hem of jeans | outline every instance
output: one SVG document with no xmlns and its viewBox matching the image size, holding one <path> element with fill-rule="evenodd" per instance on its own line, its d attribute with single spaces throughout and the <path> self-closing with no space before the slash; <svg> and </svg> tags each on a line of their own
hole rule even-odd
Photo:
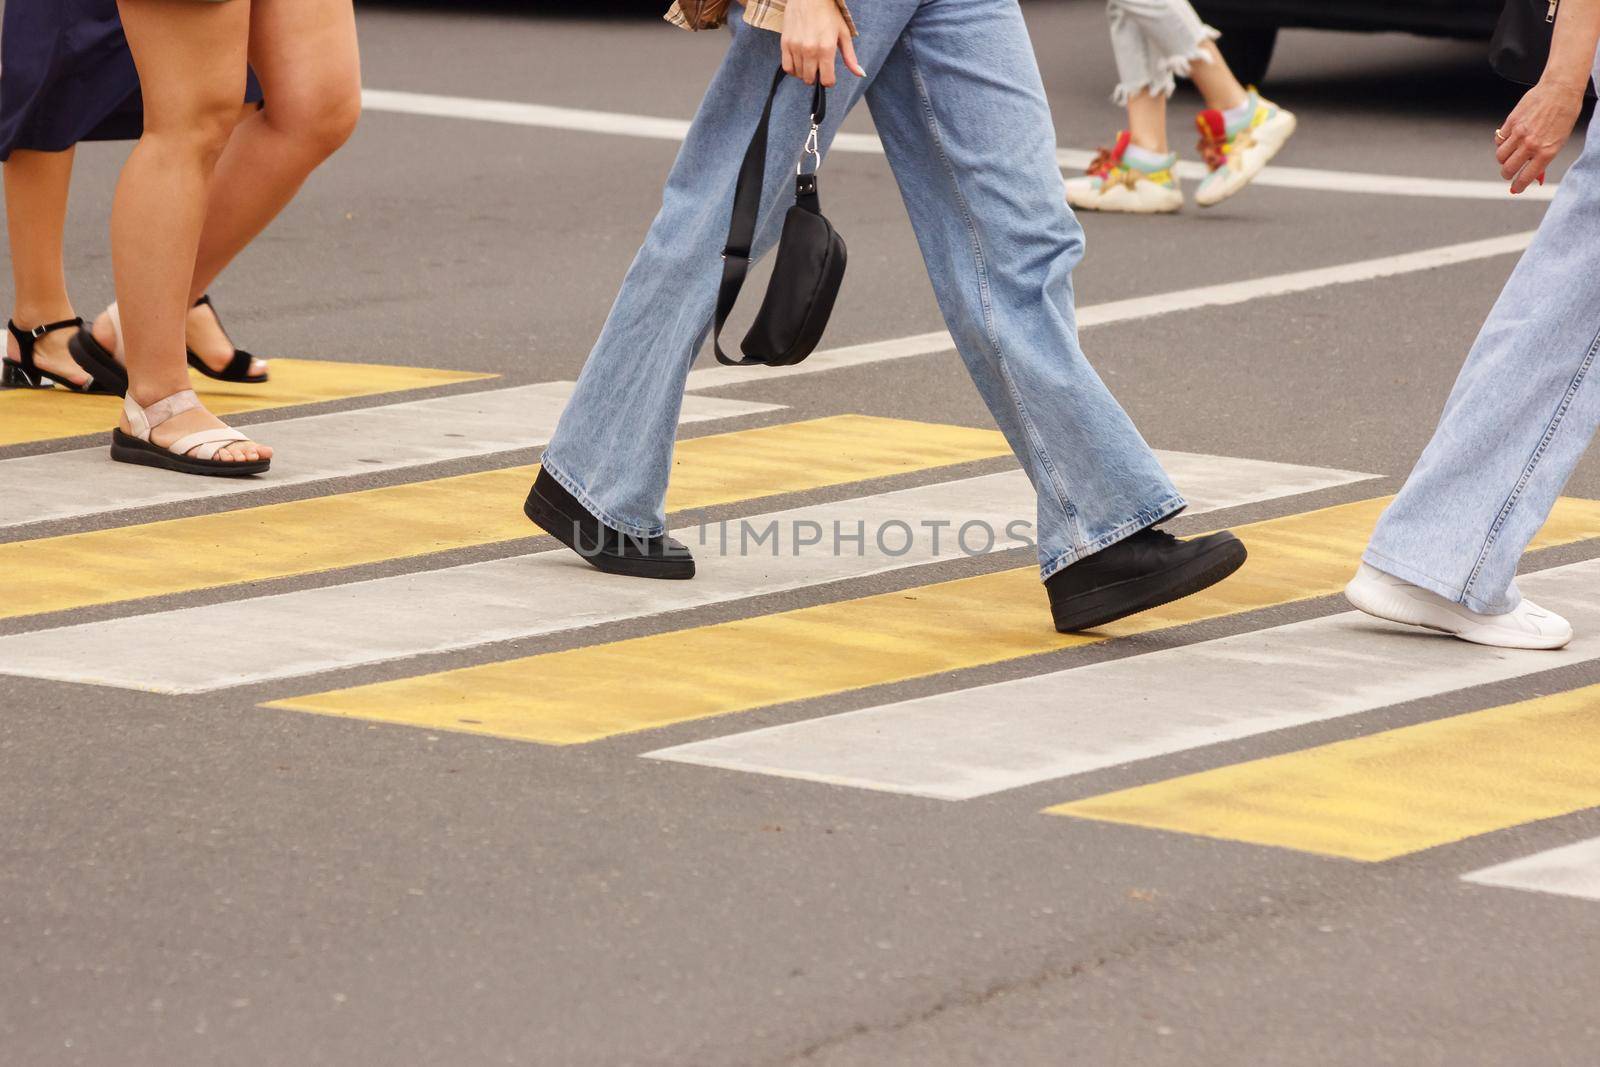
<svg viewBox="0 0 1600 1067">
<path fill-rule="evenodd" d="M 1157 62 L 1158 75 L 1139 82 L 1122 82 L 1117 85 L 1112 96 L 1113 103 L 1120 107 L 1126 107 L 1131 97 L 1145 91 L 1170 99 L 1176 92 L 1176 77 L 1190 78 L 1194 62 L 1211 63 L 1211 56 L 1200 46 L 1221 38 L 1221 32 L 1206 24 L 1190 52 L 1168 56 Z"/>
<path fill-rule="evenodd" d="M 1083 546 L 1066 550 L 1041 566 L 1041 581 L 1046 581 L 1068 566 L 1084 558 L 1099 552 L 1139 532 L 1176 515 L 1188 507 L 1188 502 L 1180 495 L 1173 495 L 1154 507 L 1148 508 L 1110 532 Z"/>
<path fill-rule="evenodd" d="M 638 538 L 651 539 L 665 536 L 665 525 L 644 526 L 620 519 L 598 504 L 587 490 L 579 483 L 551 464 L 549 458 L 541 456 L 540 467 L 565 489 L 595 518 L 602 524 L 620 533 Z"/>
<path fill-rule="evenodd" d="M 1503 615 L 1515 610 L 1520 602 L 1520 596 L 1508 602 L 1492 603 L 1472 594 L 1465 592 L 1458 583 L 1445 582 L 1419 569 L 1385 555 L 1369 546 L 1362 555 L 1362 561 L 1380 571 L 1483 615 Z"/>
</svg>

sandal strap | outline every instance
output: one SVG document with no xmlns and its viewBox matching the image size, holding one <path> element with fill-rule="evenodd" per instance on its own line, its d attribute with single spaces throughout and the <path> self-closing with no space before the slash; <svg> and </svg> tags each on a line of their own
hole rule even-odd
<svg viewBox="0 0 1600 1067">
<path fill-rule="evenodd" d="M 186 389 L 173 394 L 147 407 L 143 407 L 133 399 L 131 392 L 124 397 L 124 411 L 134 436 L 147 442 L 154 428 L 187 411 L 201 407 L 201 402 L 193 389 Z"/>
<path fill-rule="evenodd" d="M 113 357 L 124 358 L 126 349 L 118 302 L 114 302 L 107 307 L 106 312 L 113 330 L 114 340 Z"/>
<path fill-rule="evenodd" d="M 85 324 L 82 319 L 76 317 L 26 329 L 17 326 L 14 320 L 8 320 L 7 329 L 17 342 L 19 355 L 18 364 L 31 374 L 38 372 L 34 354 L 35 345 L 40 338 L 51 332 L 72 327 L 81 327 Z M 86 382 L 82 387 L 86 388 L 90 383 Z"/>
<path fill-rule="evenodd" d="M 165 447 L 176 455 L 192 455 L 196 458 L 204 460 L 213 459 L 218 451 L 227 445 L 249 440 L 246 435 L 230 427 L 219 427 L 188 434 Z"/>
<path fill-rule="evenodd" d="M 250 370 L 255 361 L 255 357 L 250 353 L 244 350 L 235 348 L 234 354 L 228 365 L 221 371 L 225 376 L 242 380 L 248 378 Z"/>
<path fill-rule="evenodd" d="M 80 316 L 34 327 L 30 329 L 24 329 L 16 325 L 14 321 L 8 321 L 7 327 L 14 337 L 21 343 L 25 341 L 35 341 L 47 334 L 63 329 L 83 326 L 84 321 Z"/>
<path fill-rule="evenodd" d="M 194 304 L 192 308 L 206 307 L 210 310 L 220 331 L 231 345 L 232 339 L 225 326 L 221 321 L 220 315 L 208 293 L 201 296 Z M 247 375 L 248 369 L 248 361 L 241 368 L 238 356 L 239 350 L 235 344 L 235 357 L 232 363 L 222 372 L 234 374 L 241 378 Z M 254 357 L 247 356 L 247 360 L 253 361 Z"/>
</svg>

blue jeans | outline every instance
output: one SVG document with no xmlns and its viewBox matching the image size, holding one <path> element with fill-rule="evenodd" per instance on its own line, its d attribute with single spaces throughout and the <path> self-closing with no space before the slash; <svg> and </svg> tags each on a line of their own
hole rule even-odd
<svg viewBox="0 0 1600 1067">
<path fill-rule="evenodd" d="M 1050 112 L 1017 0 L 853 0 L 858 54 L 869 78 L 842 73 L 830 100 L 824 148 L 852 107 L 865 96 L 918 237 L 939 305 L 968 370 L 1038 493 L 1037 538 L 1044 577 L 1180 510 L 1185 504 L 1143 439 L 1086 360 L 1078 344 L 1071 272 L 1083 254 L 1083 232 L 1065 202 Z M 745 27 L 735 14 L 732 44 L 701 105 L 668 180 L 662 204 L 543 457 L 544 468 L 608 526 L 645 538 L 664 532 L 664 502 L 685 378 L 712 322 L 737 172 L 781 57 L 778 34 Z M 772 248 L 793 194 L 793 176 L 808 126 L 810 88 L 790 78 L 775 103 L 757 254 Z"/>
<path fill-rule="evenodd" d="M 1595 280 L 1600 267 L 1600 137 L 1592 121 L 1583 154 L 1567 174 L 1531 245 L 1518 264 L 1484 324 L 1448 400 L 1438 428 L 1397 498 L 1384 513 L 1363 559 L 1371 566 L 1485 614 L 1513 611 L 1521 601 L 1513 577 L 1527 545 L 1542 526 L 1594 434 L 1600 417 L 1600 385 L 1593 370 L 1600 345 L 1600 299 Z"/>
</svg>

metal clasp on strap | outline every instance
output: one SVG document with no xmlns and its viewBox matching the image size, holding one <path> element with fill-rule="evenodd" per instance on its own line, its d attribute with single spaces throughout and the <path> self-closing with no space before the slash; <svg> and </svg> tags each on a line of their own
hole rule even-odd
<svg viewBox="0 0 1600 1067">
<path fill-rule="evenodd" d="M 32 339 L 36 340 L 46 335 L 49 331 L 47 326 L 41 325 L 32 328 L 29 332 Z"/>
<path fill-rule="evenodd" d="M 820 128 L 817 122 L 812 122 L 803 150 L 802 156 L 797 166 L 796 175 L 803 175 L 807 155 L 813 159 L 813 170 L 819 170 L 822 161 L 820 154 Z"/>
</svg>

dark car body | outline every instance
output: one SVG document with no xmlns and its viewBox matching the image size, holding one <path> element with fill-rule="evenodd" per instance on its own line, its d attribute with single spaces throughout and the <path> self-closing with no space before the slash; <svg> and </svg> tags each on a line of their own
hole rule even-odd
<svg viewBox="0 0 1600 1067">
<path fill-rule="evenodd" d="M 1502 9 L 1503 0 L 1198 0 L 1195 5 L 1204 17 L 1220 26 L 1249 27 L 1298 27 L 1358 31 L 1395 31 L 1434 36 L 1469 38 L 1488 38 Z"/>
<path fill-rule="evenodd" d="M 1235 73 L 1248 84 L 1262 81 L 1271 59 L 1278 29 L 1287 27 L 1376 32 L 1403 32 L 1422 35 L 1486 40 L 1492 33 L 1505 0 L 1195 0 L 1195 6 L 1205 20 L 1224 32 L 1219 46 Z"/>
</svg>

